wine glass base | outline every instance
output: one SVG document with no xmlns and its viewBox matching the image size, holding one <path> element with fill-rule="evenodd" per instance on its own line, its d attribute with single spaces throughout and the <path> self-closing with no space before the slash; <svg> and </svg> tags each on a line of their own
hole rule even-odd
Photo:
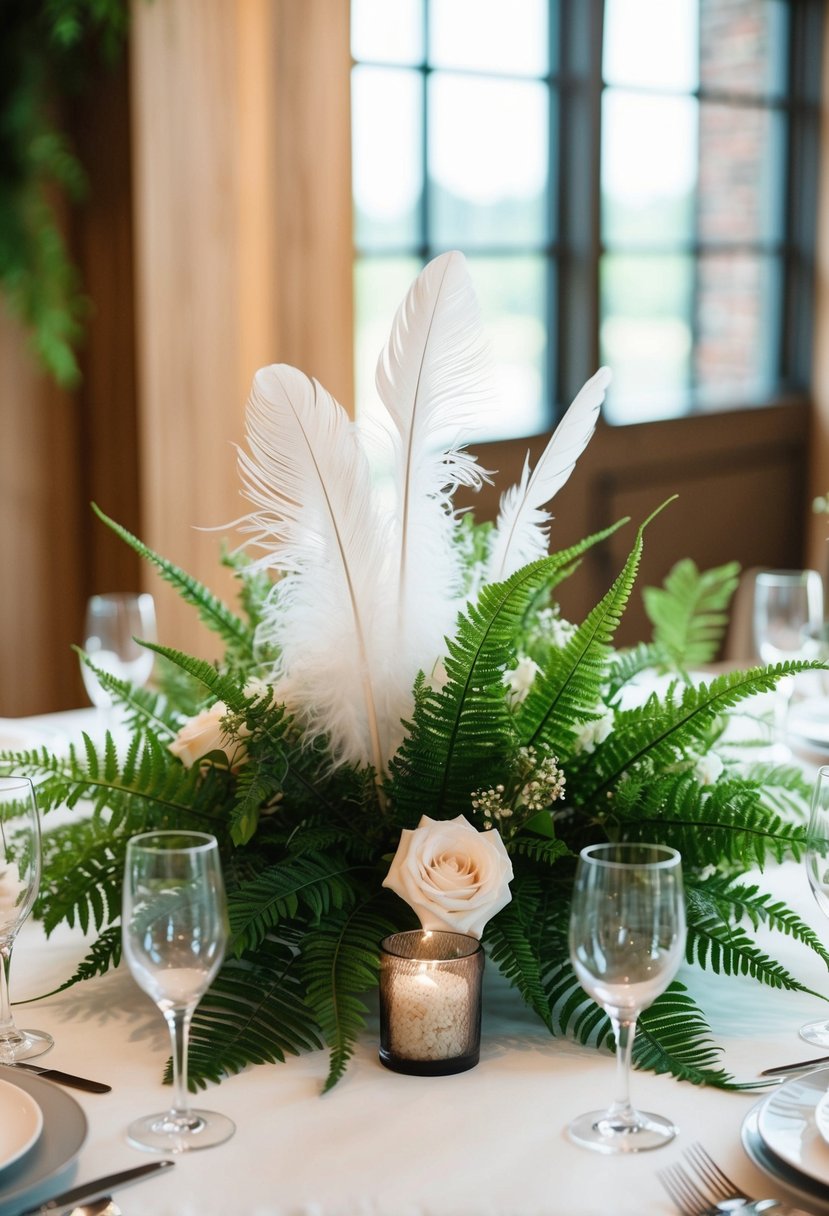
<svg viewBox="0 0 829 1216">
<path fill-rule="evenodd" d="M 236 1128 L 232 1120 L 222 1114 L 199 1109 L 191 1109 L 186 1117 L 167 1111 L 144 1117 L 130 1124 L 127 1131 L 128 1142 L 135 1147 L 150 1151 L 177 1153 L 213 1147 L 226 1141 L 233 1136 Z"/>
<path fill-rule="evenodd" d="M 799 1037 L 806 1042 L 818 1047 L 829 1048 L 829 1022 L 826 1019 L 806 1024 L 799 1029 Z"/>
<path fill-rule="evenodd" d="M 635 1111 L 632 1118 L 624 1119 L 606 1110 L 586 1113 L 570 1123 L 568 1130 L 569 1136 L 577 1145 L 608 1154 L 621 1154 L 652 1150 L 671 1143 L 679 1129 L 668 1119 L 649 1112 Z"/>
<path fill-rule="evenodd" d="M 32 1059 L 45 1054 L 54 1046 L 54 1038 L 46 1032 L 30 1029 L 20 1029 L 14 1028 L 12 1031 L 0 1036 L 0 1063 L 13 1063 L 19 1061 Z"/>
</svg>

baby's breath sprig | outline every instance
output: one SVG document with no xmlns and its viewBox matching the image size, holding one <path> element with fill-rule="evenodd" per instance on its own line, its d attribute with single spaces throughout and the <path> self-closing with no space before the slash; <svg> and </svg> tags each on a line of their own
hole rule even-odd
<svg viewBox="0 0 829 1216">
<path fill-rule="evenodd" d="M 472 794 L 471 803 L 473 810 L 482 817 L 485 829 L 508 827 L 510 836 L 514 834 L 526 820 L 564 797 L 566 778 L 564 772 L 558 765 L 558 759 L 547 744 L 522 747 L 517 751 L 512 771 L 506 783 L 500 783 L 489 789 L 477 790 Z"/>
</svg>

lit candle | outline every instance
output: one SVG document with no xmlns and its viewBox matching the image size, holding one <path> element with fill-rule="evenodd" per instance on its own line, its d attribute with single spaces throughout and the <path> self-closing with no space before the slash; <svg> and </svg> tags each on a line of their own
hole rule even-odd
<svg viewBox="0 0 829 1216">
<path fill-rule="evenodd" d="M 447 971 L 438 971 L 434 964 L 422 962 L 415 974 L 399 973 L 393 976 L 390 997 L 391 1005 L 390 1046 L 395 1055 L 414 1060 L 446 1059 L 463 1055 L 469 1038 L 469 985 L 464 977 Z"/>
</svg>

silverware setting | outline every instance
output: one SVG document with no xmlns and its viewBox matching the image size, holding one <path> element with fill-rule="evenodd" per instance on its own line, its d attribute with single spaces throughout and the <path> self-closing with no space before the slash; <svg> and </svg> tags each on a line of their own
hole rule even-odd
<svg viewBox="0 0 829 1216">
<path fill-rule="evenodd" d="M 809 1071 L 829 1063 L 829 1056 L 824 1056 L 804 1061 L 773 1067 L 762 1070 L 759 1074 L 761 1076 L 774 1076 L 792 1073 Z"/>
<path fill-rule="evenodd" d="M 769 1210 L 779 1216 L 811 1216 L 811 1214 L 773 1199 L 754 1200 L 726 1175 L 700 1144 L 694 1143 L 683 1154 L 688 1168 L 678 1163 L 657 1171 L 657 1176 L 681 1216 L 717 1216 L 721 1213 L 738 1212 L 743 1216 L 756 1216 Z"/>
<path fill-rule="evenodd" d="M 166 1159 L 147 1163 L 77 1185 L 32 1208 L 27 1209 L 19 1216 L 50 1216 L 57 1212 L 71 1212 L 69 1216 L 120 1216 L 119 1210 L 108 1193 L 114 1189 L 151 1176 L 172 1167 L 174 1162 Z"/>
<path fill-rule="evenodd" d="M 112 1088 L 110 1085 L 44 1066 L 18 1061 L 14 1062 L 2 1062 L 2 1067 L 21 1070 L 31 1073 L 65 1086 L 91 1093 L 101 1093 L 110 1092 Z"/>
</svg>

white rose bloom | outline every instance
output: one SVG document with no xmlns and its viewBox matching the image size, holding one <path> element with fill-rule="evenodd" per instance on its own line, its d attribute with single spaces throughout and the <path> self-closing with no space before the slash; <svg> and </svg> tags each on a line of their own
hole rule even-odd
<svg viewBox="0 0 829 1216">
<path fill-rule="evenodd" d="M 515 703 L 521 703 L 526 697 L 540 669 L 539 665 L 531 658 L 525 655 L 520 655 L 515 669 L 505 672 L 502 678 L 504 683 L 510 691 L 510 699 Z"/>
<path fill-rule="evenodd" d="M 498 830 L 478 831 L 462 814 L 451 820 L 438 821 L 423 815 L 416 830 L 403 829 L 398 848 L 383 886 L 391 888 L 411 906 L 418 916 L 424 929 L 457 931 L 480 938 L 487 921 L 510 901 L 509 883 L 514 875 L 512 865 Z"/>
<path fill-rule="evenodd" d="M 697 759 L 694 768 L 694 775 L 699 782 L 704 785 L 714 784 L 722 773 L 724 768 L 723 761 L 715 752 L 709 752 Z"/>
<path fill-rule="evenodd" d="M 577 751 L 582 751 L 588 754 L 592 753 L 597 745 L 605 741 L 612 731 L 614 722 L 613 712 L 608 710 L 600 717 L 582 724 L 577 733 L 575 745 Z"/>
<path fill-rule="evenodd" d="M 225 703 L 220 700 L 187 721 L 169 746 L 169 750 L 180 759 L 183 765 L 188 768 L 210 752 L 218 750 L 223 751 L 227 757 L 229 763 L 239 763 L 244 757 L 244 744 L 231 737 L 223 727 L 221 720 L 228 715 L 229 711 Z M 237 734 L 244 735 L 250 733 L 242 725 Z"/>
</svg>

